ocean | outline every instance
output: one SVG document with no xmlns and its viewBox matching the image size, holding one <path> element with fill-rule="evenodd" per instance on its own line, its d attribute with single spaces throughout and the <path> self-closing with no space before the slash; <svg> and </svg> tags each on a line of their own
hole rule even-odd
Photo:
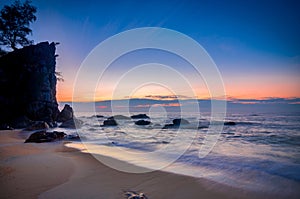
<svg viewBox="0 0 300 199">
<path fill-rule="evenodd" d="M 201 112 L 201 114 L 173 112 L 163 116 L 158 112 L 149 113 L 151 124 L 146 126 L 138 126 L 133 123 L 138 120 L 117 120 L 119 126 L 113 127 L 101 127 L 104 120 L 111 116 L 111 112 L 99 112 L 104 117 L 96 117 L 94 113 L 82 112 L 75 112 L 76 116 L 85 123 L 79 130 L 60 129 L 71 135 L 78 132 L 86 148 L 79 148 L 85 152 L 111 157 L 148 169 L 135 171 L 122 168 L 110 162 L 102 162 L 116 169 L 134 173 L 147 172 L 158 169 L 179 174 L 208 179 L 220 183 L 246 190 L 275 194 L 282 197 L 295 196 L 300 195 L 300 113 L 296 111 L 292 112 L 266 112 L 258 110 L 243 112 L 236 111 L 227 113 L 225 120 L 235 122 L 235 125 L 224 125 L 222 131 L 214 137 L 211 146 L 212 150 L 205 157 L 198 157 L 207 137 L 207 131 L 210 124 L 210 112 Z M 169 129 L 163 129 L 164 124 L 170 124 L 175 118 L 184 118 L 191 124 L 181 125 L 180 130 L 175 128 Z M 75 148 L 80 146 L 74 142 L 68 145 Z M 120 112 L 115 114 L 127 115 Z M 218 122 L 211 125 L 220 125 Z M 195 128 L 199 124 L 200 128 Z"/>
</svg>

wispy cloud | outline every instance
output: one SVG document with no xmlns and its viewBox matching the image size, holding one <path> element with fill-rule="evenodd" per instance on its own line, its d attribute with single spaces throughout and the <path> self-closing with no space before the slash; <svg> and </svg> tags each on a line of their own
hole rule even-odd
<svg viewBox="0 0 300 199">
<path fill-rule="evenodd" d="M 183 95 L 148 95 L 144 96 L 144 98 L 151 99 L 155 99 L 164 100 L 169 99 L 167 100 L 174 99 L 191 99 L 191 97 Z"/>
</svg>

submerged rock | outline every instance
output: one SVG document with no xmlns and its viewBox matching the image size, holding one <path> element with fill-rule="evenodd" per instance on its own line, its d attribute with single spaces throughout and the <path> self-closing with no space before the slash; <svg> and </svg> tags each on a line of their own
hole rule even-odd
<svg viewBox="0 0 300 199">
<path fill-rule="evenodd" d="M 34 143 L 51 142 L 62 139 L 67 135 L 63 132 L 53 131 L 54 132 L 39 131 L 30 135 L 28 139 L 25 140 L 25 143 L 33 142 Z"/>
<path fill-rule="evenodd" d="M 150 119 L 150 117 L 145 114 L 138 114 L 136 115 L 132 115 L 131 118 L 134 119 Z"/>
<path fill-rule="evenodd" d="M 230 122 L 225 122 L 224 125 L 229 126 L 237 125 L 236 124 L 236 123 L 232 121 L 228 121 Z"/>
<path fill-rule="evenodd" d="M 132 118 L 122 115 L 116 115 L 109 117 L 108 120 L 114 119 L 119 120 L 129 120 Z"/>
<path fill-rule="evenodd" d="M 188 121 L 184 119 L 180 118 L 181 119 L 173 119 L 173 121 L 172 121 L 174 125 L 188 124 L 189 124 L 189 121 Z"/>
<path fill-rule="evenodd" d="M 143 120 L 139 120 L 134 123 L 137 125 L 148 125 L 152 123 L 149 121 Z"/>
<path fill-rule="evenodd" d="M 167 124 L 162 128 L 164 129 L 175 128 L 179 128 L 180 126 L 180 125 L 184 124 L 182 125 L 190 124 L 187 120 L 180 118 L 178 119 L 173 119 L 172 124 Z"/>
</svg>

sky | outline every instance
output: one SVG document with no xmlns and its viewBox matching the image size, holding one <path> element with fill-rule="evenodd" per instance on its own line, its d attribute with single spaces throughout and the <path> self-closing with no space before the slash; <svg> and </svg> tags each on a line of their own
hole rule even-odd
<svg viewBox="0 0 300 199">
<path fill-rule="evenodd" d="M 300 97 L 300 25 L 300 2 L 288 0 L 236 1 L 200 1 L 179 0 L 169 1 L 157 0 L 151 1 L 88 1 L 72 1 L 54 0 L 50 1 L 34 0 L 32 4 L 37 7 L 37 21 L 31 25 L 33 32 L 32 38 L 36 43 L 44 41 L 61 42 L 57 47 L 57 70 L 62 72 L 65 82 L 58 82 L 57 91 L 58 101 L 71 101 L 76 76 L 82 62 L 97 45 L 112 36 L 121 32 L 135 28 L 148 27 L 159 27 L 171 29 L 184 34 L 196 41 L 206 50 L 217 66 L 223 79 L 227 97 L 241 99 L 284 98 Z M 210 98 L 210 94 L 202 78 L 196 75 L 189 63 L 170 53 L 157 50 L 146 50 L 133 52 L 121 57 L 113 63 L 103 78 L 104 85 L 98 85 L 95 93 L 85 93 L 84 89 L 92 85 L 87 84 L 80 87 L 80 94 L 73 99 L 79 101 L 103 100 L 110 99 L 114 84 L 123 75 L 134 66 L 153 62 L 166 64 L 185 76 L 195 93 L 186 93 L 181 81 L 174 85 L 179 89 L 175 94 L 184 96 L 188 98 L 195 97 L 202 99 Z M 134 78 L 123 82 L 114 96 L 117 99 L 132 97 L 142 98 L 147 96 L 162 95 L 173 95 L 172 90 L 156 85 L 147 85 L 132 91 L 130 85 L 135 79 Z M 166 75 L 156 70 L 152 75 L 160 74 L 173 83 L 177 81 L 174 76 Z M 4 4 L 9 4 L 13 1 L 4 0 L 0 4 L 1 8 Z"/>
</svg>

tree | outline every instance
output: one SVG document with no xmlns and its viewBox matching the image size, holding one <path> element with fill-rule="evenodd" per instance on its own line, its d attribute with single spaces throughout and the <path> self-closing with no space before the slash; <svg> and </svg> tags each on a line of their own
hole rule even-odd
<svg viewBox="0 0 300 199">
<path fill-rule="evenodd" d="M 29 45 L 33 43 L 33 41 L 28 39 L 27 35 L 32 33 L 32 31 L 29 27 L 30 23 L 36 20 L 36 16 L 35 15 L 36 11 L 36 7 L 31 5 L 31 0 L 26 0 L 23 4 L 18 0 L 16 0 L 11 6 L 5 5 L 0 12 L 0 45 L 9 47 L 16 50 L 19 45 L 23 47 L 24 46 Z"/>
</svg>

